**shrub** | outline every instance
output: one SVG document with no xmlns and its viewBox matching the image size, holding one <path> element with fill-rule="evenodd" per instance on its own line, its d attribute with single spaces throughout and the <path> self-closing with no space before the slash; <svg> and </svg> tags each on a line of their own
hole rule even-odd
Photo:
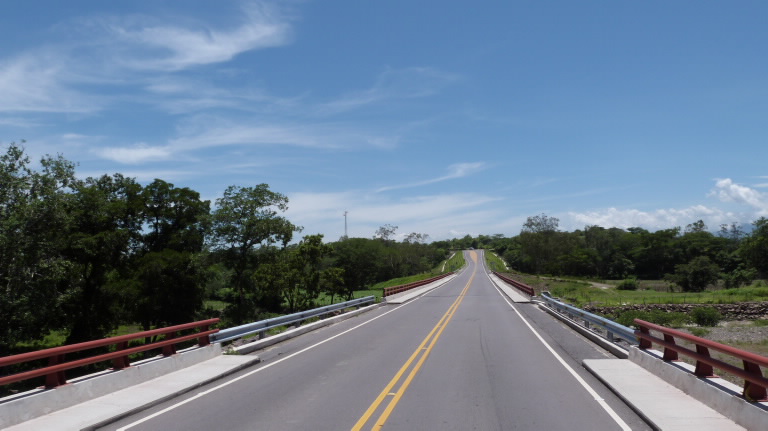
<svg viewBox="0 0 768 431">
<path fill-rule="evenodd" d="M 617 287 L 618 290 L 637 290 L 639 285 L 639 284 L 636 278 L 630 278 L 623 280 Z"/>
<path fill-rule="evenodd" d="M 720 312 L 716 309 L 712 307 L 697 307 L 692 310 L 691 313 L 692 320 L 699 326 L 709 326 L 707 327 L 716 326 L 722 320 L 722 316 Z"/>
<path fill-rule="evenodd" d="M 648 311 L 630 310 L 622 312 L 618 315 L 615 321 L 620 324 L 630 327 L 634 325 L 633 321 L 637 318 L 652 323 L 664 326 L 675 327 L 679 327 L 690 321 L 689 317 L 686 313 L 678 312 L 667 312 L 657 309 L 656 310 Z"/>
</svg>

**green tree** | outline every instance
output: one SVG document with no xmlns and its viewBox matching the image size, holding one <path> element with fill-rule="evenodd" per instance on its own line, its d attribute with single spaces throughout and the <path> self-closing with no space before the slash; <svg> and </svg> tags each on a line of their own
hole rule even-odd
<svg viewBox="0 0 768 431">
<path fill-rule="evenodd" d="M 142 216 L 145 227 L 138 258 L 134 266 L 135 288 L 137 292 L 134 304 L 134 319 L 147 329 L 153 326 L 165 326 L 193 321 L 202 307 L 206 271 L 202 267 L 200 254 L 203 248 L 210 202 L 200 200 L 199 193 L 187 188 L 176 188 L 173 184 L 157 179 L 142 189 Z"/>
<path fill-rule="evenodd" d="M 74 177 L 74 164 L 60 157 L 45 156 L 41 161 L 41 171 L 33 171 L 22 146 L 11 143 L 0 157 L 0 314 L 3 318 L 3 325 L 0 331 L 0 350 L 5 350 L 20 341 L 39 338 L 61 325 L 63 317 L 60 308 L 65 295 L 61 288 L 60 282 L 71 269 L 71 264 L 62 254 L 72 221 L 71 215 L 68 211 Z"/>
<path fill-rule="evenodd" d="M 292 239 L 293 233 L 301 229 L 279 214 L 287 210 L 288 198 L 281 194 L 270 190 L 268 184 L 261 184 L 254 187 L 231 186 L 226 189 L 222 198 L 217 199 L 216 208 L 212 215 L 213 247 L 223 251 L 225 263 L 233 272 L 232 285 L 236 294 L 236 302 L 229 307 L 228 314 L 236 323 L 240 323 L 257 312 L 247 302 L 247 294 L 255 294 L 252 274 L 258 263 L 258 257 L 269 251 L 273 245 L 279 244 L 285 247 Z"/>
<path fill-rule="evenodd" d="M 95 178 L 90 177 L 77 183 L 70 208 L 73 216 L 73 225 L 64 254 L 71 263 L 72 268 L 66 281 L 67 300 L 64 306 L 70 330 L 67 342 L 71 343 L 101 338 L 116 327 L 126 317 L 126 306 L 130 301 L 130 289 L 126 289 L 125 280 L 130 278 L 131 258 L 139 243 L 142 223 L 141 210 L 141 186 L 132 179 L 117 174 Z"/>
<path fill-rule="evenodd" d="M 768 218 L 762 217 L 753 223 L 754 228 L 750 235 L 743 239 L 740 247 L 739 252 L 745 262 L 758 271 L 761 277 L 768 277 Z"/>
<path fill-rule="evenodd" d="M 679 285 L 683 291 L 690 292 L 696 292 L 704 290 L 708 285 L 717 282 L 719 275 L 719 267 L 715 264 L 706 256 L 700 256 L 695 258 L 689 263 L 676 265 L 674 273 L 667 276 L 667 279 Z"/>
</svg>

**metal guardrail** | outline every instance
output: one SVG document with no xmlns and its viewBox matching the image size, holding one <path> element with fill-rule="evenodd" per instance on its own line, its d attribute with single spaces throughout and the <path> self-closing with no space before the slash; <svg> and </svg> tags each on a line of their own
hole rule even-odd
<svg viewBox="0 0 768 431">
<path fill-rule="evenodd" d="M 679 353 L 696 360 L 695 376 L 705 377 L 714 375 L 713 367 L 728 372 L 744 380 L 743 397 L 749 401 L 768 401 L 768 379 L 763 376 L 761 366 L 768 367 L 768 358 L 757 354 L 691 335 L 674 329 L 668 328 L 635 318 L 634 322 L 639 328 L 637 335 L 640 339 L 639 348 L 644 349 L 650 349 L 654 343 L 664 347 L 663 361 L 677 361 Z M 715 350 L 742 361 L 743 369 L 714 358 L 710 356 L 709 349 Z M 696 351 L 687 348 L 676 344 L 675 338 L 684 340 L 696 345 Z M 650 330 L 658 331 L 663 335 L 663 339 L 651 335 Z"/>
<path fill-rule="evenodd" d="M 583 320 L 585 327 L 589 329 L 589 325 L 594 325 L 606 331 L 606 338 L 613 342 L 615 338 L 620 338 L 633 344 L 637 344 L 638 340 L 633 329 L 627 327 L 605 318 L 585 311 L 559 301 L 551 297 L 548 292 L 543 292 L 541 297 L 549 307 L 562 313 L 570 315 L 572 318 L 577 317 Z"/>
<path fill-rule="evenodd" d="M 453 272 L 447 272 L 449 273 L 442 274 L 438 276 L 402 285 L 395 286 L 384 288 L 383 292 L 383 296 L 386 297 L 422 286 L 426 285 L 447 277 L 455 273 Z"/>
<path fill-rule="evenodd" d="M 496 271 L 492 271 L 495 276 L 499 278 L 506 283 L 511 285 L 526 294 L 530 296 L 535 296 L 535 292 L 533 288 L 523 283 L 508 277 Z"/>
<path fill-rule="evenodd" d="M 199 346 L 205 346 L 209 344 L 209 337 L 219 330 L 208 328 L 220 321 L 216 318 L 119 336 L 52 348 L 10 356 L 0 358 L 0 367 L 8 366 L 38 360 L 48 360 L 49 366 L 12 375 L 0 377 L 0 385 L 8 384 L 42 376 L 46 378 L 45 388 L 52 388 L 66 384 L 65 371 L 70 369 L 101 362 L 113 360 L 113 369 L 118 370 L 130 367 L 129 355 L 155 349 L 162 348 L 163 356 L 170 356 L 176 353 L 175 345 L 185 341 L 197 339 Z M 72 353 L 77 353 L 107 346 L 115 346 L 115 351 L 75 360 L 66 360 L 65 355 Z M 164 340 L 132 347 L 128 347 L 130 341 L 163 335 Z M 191 334 L 179 336 L 178 331 L 194 330 L 198 331 Z"/>
<path fill-rule="evenodd" d="M 259 333 L 260 338 L 264 338 L 266 331 L 273 328 L 287 325 L 303 321 L 313 317 L 317 317 L 347 308 L 359 306 L 369 303 L 375 302 L 375 295 L 365 297 L 301 312 L 260 321 L 221 330 L 215 334 L 210 335 L 210 342 L 220 343 L 233 340 L 248 335 Z"/>
</svg>

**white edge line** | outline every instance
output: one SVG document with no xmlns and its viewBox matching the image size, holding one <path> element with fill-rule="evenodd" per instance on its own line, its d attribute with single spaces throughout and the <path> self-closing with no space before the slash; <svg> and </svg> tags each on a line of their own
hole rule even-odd
<svg viewBox="0 0 768 431">
<path fill-rule="evenodd" d="M 487 272 L 485 272 L 486 276 L 497 291 L 507 303 L 510 307 L 520 318 L 539 340 L 567 370 L 587 391 L 624 431 L 631 431 L 631 429 L 621 418 L 589 384 L 569 365 L 563 359 L 543 338 L 532 326 L 527 320 L 512 304 L 493 282 Z"/>
<path fill-rule="evenodd" d="M 193 396 L 143 418 L 117 429 L 117 431 L 124 431 L 141 424 L 206 395 L 215 391 L 280 363 L 332 340 L 348 333 L 399 309 L 413 303 L 425 295 L 420 295 L 412 300 L 402 304 L 382 314 L 344 331 L 294 353 L 230 380 Z M 439 289 L 449 283 L 446 283 L 433 289 L 429 292 Z"/>
</svg>

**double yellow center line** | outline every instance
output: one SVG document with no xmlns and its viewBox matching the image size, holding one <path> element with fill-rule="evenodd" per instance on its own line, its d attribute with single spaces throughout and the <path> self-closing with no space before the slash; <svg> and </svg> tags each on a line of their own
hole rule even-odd
<svg viewBox="0 0 768 431">
<path fill-rule="evenodd" d="M 372 427 L 371 430 L 380 430 L 383 426 L 425 361 L 434 346 L 465 296 L 475 276 L 476 269 L 461 293 L 436 325 L 382 391 L 354 426 L 351 431 L 359 431 L 379 409 L 383 402 L 390 396 L 391 399 Z M 403 380 L 396 392 L 392 392 L 393 388 Z M 404 381 L 402 378 L 410 367 L 410 371 Z M 411 369 L 411 365 L 418 360 Z"/>
</svg>

